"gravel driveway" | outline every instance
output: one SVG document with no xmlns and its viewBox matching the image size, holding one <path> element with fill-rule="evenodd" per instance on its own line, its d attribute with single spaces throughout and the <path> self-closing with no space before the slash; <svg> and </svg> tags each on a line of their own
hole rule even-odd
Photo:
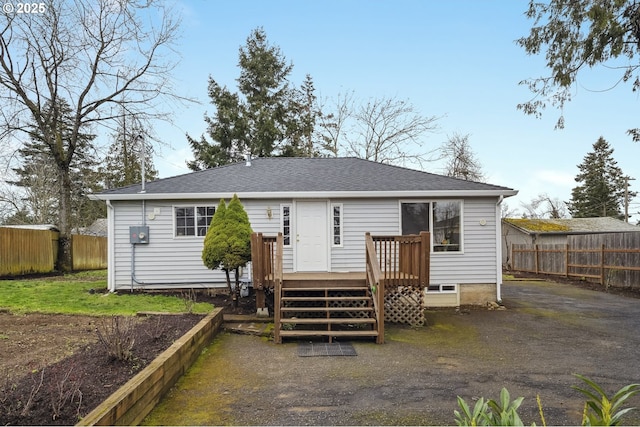
<svg viewBox="0 0 640 427">
<path fill-rule="evenodd" d="M 502 387 L 507 387 L 513 398 L 524 396 L 520 414 L 525 424 L 541 424 L 535 397 L 540 395 L 547 425 L 580 425 L 584 398 L 570 386 L 580 384 L 573 372 L 592 378 L 612 394 L 624 385 L 640 381 L 640 300 L 607 294 L 551 282 L 519 281 L 503 284 L 503 300 L 506 310 L 432 311 L 428 314 L 429 326 L 417 329 L 387 325 L 386 344 L 378 345 L 367 342 L 354 342 L 357 357 L 298 357 L 296 342 L 277 345 L 260 337 L 230 334 L 221 334 L 148 418 L 146 424 L 188 425 L 455 425 L 456 395 L 470 402 L 480 397 L 497 398 Z M 625 418 L 625 424 L 640 425 L 640 410 Z M 640 397 L 635 395 L 630 404 L 640 407 Z"/>
</svg>

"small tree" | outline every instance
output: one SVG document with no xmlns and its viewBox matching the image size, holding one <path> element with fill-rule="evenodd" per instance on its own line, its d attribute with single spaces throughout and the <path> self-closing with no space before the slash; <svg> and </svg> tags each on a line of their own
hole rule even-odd
<svg viewBox="0 0 640 427">
<path fill-rule="evenodd" d="M 234 195 L 228 206 L 221 198 L 204 241 L 202 256 L 204 264 L 210 269 L 222 269 L 225 273 L 229 291 L 233 296 L 234 305 L 237 306 L 239 290 L 239 268 L 245 265 L 251 258 L 251 229 L 248 216 L 238 197 Z M 232 292 L 230 276 L 230 271 L 235 271 L 235 292 Z"/>
</svg>

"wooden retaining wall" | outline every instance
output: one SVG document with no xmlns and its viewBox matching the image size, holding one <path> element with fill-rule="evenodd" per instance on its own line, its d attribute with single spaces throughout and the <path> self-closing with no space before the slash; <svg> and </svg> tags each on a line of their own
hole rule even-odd
<svg viewBox="0 0 640 427">
<path fill-rule="evenodd" d="M 199 356 L 204 348 L 209 344 L 221 328 L 223 321 L 222 308 L 217 308 L 160 355 L 147 367 L 109 397 L 79 422 L 77 426 L 110 425 L 138 425 L 154 408 L 168 391 L 195 361 Z"/>
</svg>

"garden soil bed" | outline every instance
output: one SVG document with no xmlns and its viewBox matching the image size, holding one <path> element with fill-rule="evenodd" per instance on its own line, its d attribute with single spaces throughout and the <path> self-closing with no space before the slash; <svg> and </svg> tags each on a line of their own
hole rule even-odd
<svg viewBox="0 0 640 427">
<path fill-rule="evenodd" d="M 0 425 L 73 425 L 146 366 L 177 339 L 198 323 L 204 316 L 191 314 L 171 315 L 155 315 L 125 319 L 118 317 L 120 328 L 131 326 L 131 336 L 133 343 L 130 360 L 122 361 L 109 357 L 107 349 L 99 338 L 98 331 L 105 333 L 113 330 L 114 319 L 87 316 L 30 314 L 16 315 L 0 312 Z M 243 314 L 255 312 L 255 299 L 242 297 L 238 308 L 233 307 L 227 295 L 213 296 L 198 296 L 197 300 L 211 302 L 217 307 L 223 307 L 225 313 Z"/>
</svg>

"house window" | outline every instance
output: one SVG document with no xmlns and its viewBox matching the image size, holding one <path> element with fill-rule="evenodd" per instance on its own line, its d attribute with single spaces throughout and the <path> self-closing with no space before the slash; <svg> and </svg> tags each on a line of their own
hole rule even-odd
<svg viewBox="0 0 640 427">
<path fill-rule="evenodd" d="M 342 246 L 343 239 L 342 232 L 343 228 L 342 226 L 343 222 L 342 215 L 342 204 L 331 204 L 332 228 L 332 246 Z"/>
<path fill-rule="evenodd" d="M 433 245 L 434 252 L 453 251 L 460 251 L 461 233 L 460 235 L 461 225 L 461 203 L 458 201 L 444 201 L 442 202 L 433 202 Z"/>
<path fill-rule="evenodd" d="M 401 210 L 402 232 L 403 235 L 418 234 L 422 231 L 430 231 L 430 202 L 420 202 L 418 203 L 401 203 Z"/>
<path fill-rule="evenodd" d="M 281 205 L 281 221 L 282 221 L 281 225 L 283 237 L 283 246 L 291 246 L 291 205 Z"/>
<path fill-rule="evenodd" d="M 414 234 L 418 234 L 422 231 L 430 231 L 432 235 L 433 248 L 433 252 L 461 252 L 461 244 L 462 228 L 461 224 L 462 201 L 435 201 L 433 202 L 406 202 L 401 203 L 401 216 L 402 226 L 401 231 L 403 235 Z"/>
<path fill-rule="evenodd" d="M 205 236 L 207 232 L 215 211 L 215 207 L 211 206 L 196 206 L 192 207 L 175 207 L 175 236 Z"/>
</svg>

